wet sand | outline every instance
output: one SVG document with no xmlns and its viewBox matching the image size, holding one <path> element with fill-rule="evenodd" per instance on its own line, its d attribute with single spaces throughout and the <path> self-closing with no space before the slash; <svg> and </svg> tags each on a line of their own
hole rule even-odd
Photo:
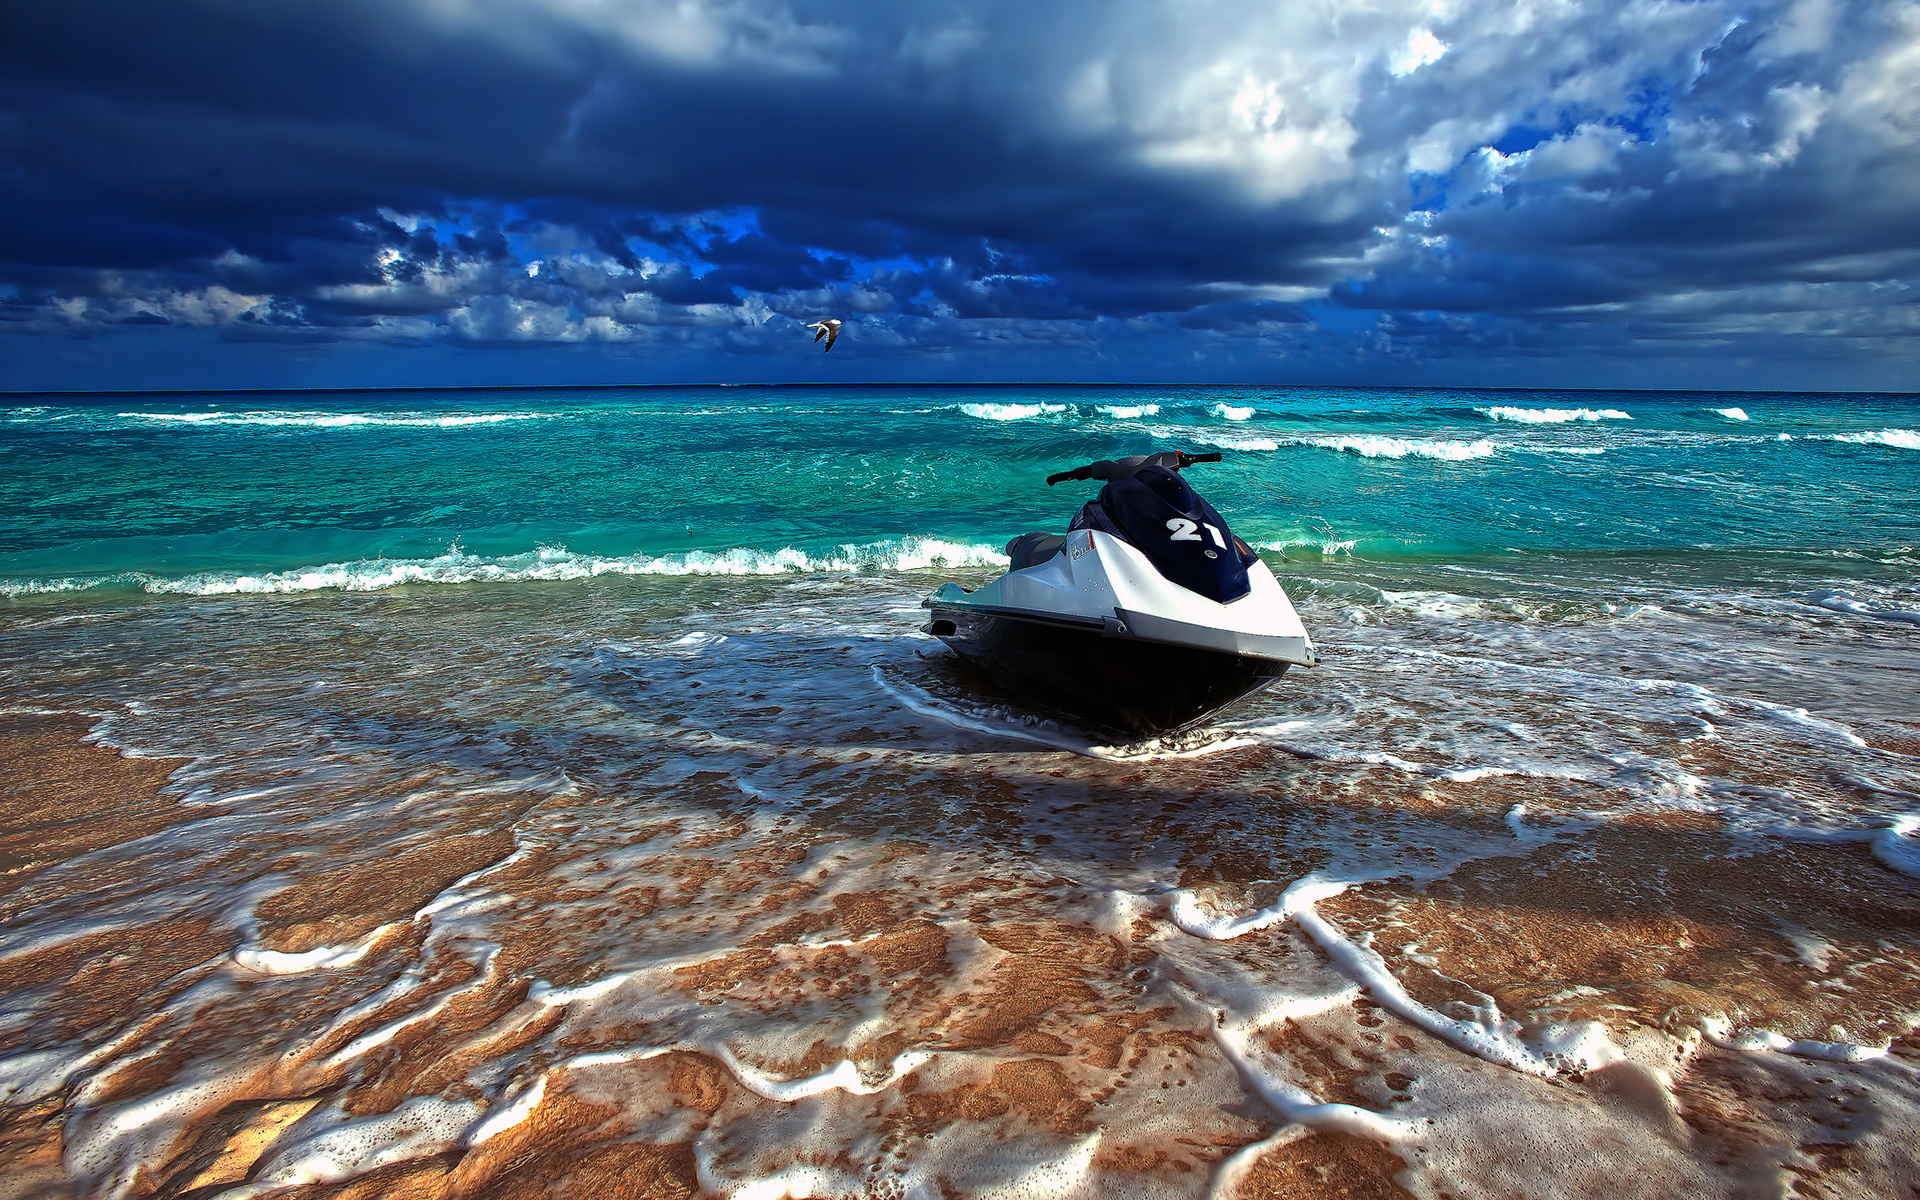
<svg viewBox="0 0 1920 1200">
<path fill-rule="evenodd" d="M 1107 903 L 1030 862 L 1003 862 L 887 835 L 863 846 L 821 826 L 730 820 L 625 831 L 633 853 L 586 880 L 543 851 L 517 855 L 508 823 L 527 801 L 507 791 L 460 815 L 465 828 L 353 859 L 351 835 L 325 860 L 236 844 L 224 866 L 236 878 L 274 878 L 247 930 L 216 912 L 99 932 L 0 959 L 9 1013 L 0 1056 L 67 1042 L 113 1048 L 56 1095 L 0 1108 L 0 1197 L 79 1196 L 91 1175 L 68 1139 L 96 1113 L 173 1095 L 180 1117 L 141 1149 L 122 1195 L 209 1197 L 254 1181 L 285 1197 L 694 1196 L 734 1180 L 784 1178 L 794 1194 L 896 1194 L 929 1169 L 942 1196 L 999 1195 L 1009 1152 L 1030 1159 L 1027 1194 L 1301 1196 L 1742 1194 L 1784 1183 L 1806 1196 L 1909 1196 L 1920 1182 L 1920 885 L 1875 860 L 1866 846 L 1741 842 L 1706 814 L 1649 815 L 1470 862 L 1424 886 L 1391 877 L 1319 901 L 1318 918 L 1381 957 L 1406 998 L 1442 1015 L 1498 1009 L 1525 1028 L 1597 1020 L 1627 1054 L 1609 1065 L 1541 1078 L 1467 1054 L 1340 974 L 1325 943 L 1284 922 L 1216 942 L 1192 936 L 1166 905 Z M 114 872 L 53 872 L 101 848 L 154 843 L 206 814 L 166 788 L 177 760 L 131 759 L 81 742 L 91 722 L 72 716 L 8 717 L 0 730 L 5 859 L 0 918 L 114 886 Z M 343 1179 L 266 1173 L 321 1112 L 364 1123 L 421 1101 L 471 1106 L 465 1130 L 445 1144 L 380 1125 L 395 1162 L 362 1155 Z M 625 1010 L 574 1012 L 550 993 L 600 979 L 597 933 L 643 936 L 679 921 L 734 930 L 733 948 L 667 963 L 647 978 L 656 998 Z M 1267 854 L 1191 845 L 1180 884 L 1199 912 L 1248 912 L 1272 903 L 1291 877 Z M 266 974 L 183 1010 L 181 997 L 228 971 L 241 944 L 282 955 L 365 942 L 361 984 Z M 1517 802 L 1551 811 L 1540 782 L 1497 779 L 1393 788 L 1385 800 L 1497 823 Z M 427 906 L 479 872 L 511 909 L 491 924 L 498 950 L 476 955 L 435 937 Z M 1717 1045 L 1701 1031 L 1711 1021 L 1812 1041 L 1887 1047 L 1886 1056 L 1853 1063 Z M 1285 1120 L 1286 1087 L 1316 1102 L 1406 1118 L 1412 1132 L 1374 1137 L 1326 1117 Z M 176 1092 L 240 1038 L 262 1050 L 194 1096 Z M 702 1041 L 685 1012 L 739 1013 L 737 1030 L 776 1029 L 780 1035 Z M 1310 999 L 1277 1009 L 1248 991 L 1275 977 Z M 765 1093 L 839 1069 L 839 1084 L 789 1101 Z M 512 1083 L 491 1096 L 474 1084 L 481 1065 L 507 1063 Z M 863 890 L 829 884 L 835 859 L 857 860 Z M 516 1119 L 483 1137 L 479 1119 L 517 1105 Z M 1123 790 L 1151 783 L 1150 765 L 1114 781 Z"/>
</svg>

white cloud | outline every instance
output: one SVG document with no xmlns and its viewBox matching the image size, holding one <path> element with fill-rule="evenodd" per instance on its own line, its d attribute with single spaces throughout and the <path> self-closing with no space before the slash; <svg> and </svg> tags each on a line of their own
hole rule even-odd
<svg viewBox="0 0 1920 1200">
<path fill-rule="evenodd" d="M 1403 77 L 1441 59 L 1450 48 L 1429 29 L 1420 26 L 1410 33 L 1405 44 L 1393 54 L 1388 63 L 1389 73 L 1397 77 Z"/>
<path fill-rule="evenodd" d="M 1851 123 L 1881 140 L 1900 146 L 1910 155 L 1920 143 L 1920 4 L 1895 2 L 1884 4 L 1869 27 L 1876 36 L 1871 51 L 1844 66 L 1839 93 L 1839 108 Z"/>
<path fill-rule="evenodd" d="M 1589 122 L 1569 133 L 1543 142 L 1527 152 L 1523 173 L 1528 180 L 1546 180 L 1560 178 L 1578 179 L 1616 171 L 1620 153 L 1634 141 L 1615 127 Z"/>
<path fill-rule="evenodd" d="M 1776 19 L 1772 28 L 1756 47 L 1756 52 L 1764 58 L 1779 58 L 1816 53 L 1828 47 L 1838 18 L 1836 0 L 1796 0 Z"/>
</svg>

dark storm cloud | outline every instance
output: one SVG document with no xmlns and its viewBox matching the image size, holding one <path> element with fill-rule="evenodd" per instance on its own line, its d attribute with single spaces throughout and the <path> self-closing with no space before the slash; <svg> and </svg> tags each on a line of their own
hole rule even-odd
<svg viewBox="0 0 1920 1200">
<path fill-rule="evenodd" d="M 1336 345 L 1387 357 L 1593 349 L 1654 353 L 1751 341 L 1847 342 L 1874 354 L 1913 357 L 1920 255 L 1920 18 L 1910 4 L 1862 0 L 1557 5 L 1491 0 L 1470 9 L 1412 0 L 1341 12 L 1212 0 L 1172 8 L 1126 3 L 785 3 L 780 0 L 332 0 L 276 5 L 75 0 L 0 10 L 0 328 L 56 336 L 158 322 L 252 340 L 674 345 L 729 356 L 803 351 L 793 321 L 839 312 L 869 355 L 989 353 L 999 345 L 1091 346 L 1150 333 L 1170 347 Z M 1326 324 L 1317 296 L 1379 318 Z"/>
</svg>

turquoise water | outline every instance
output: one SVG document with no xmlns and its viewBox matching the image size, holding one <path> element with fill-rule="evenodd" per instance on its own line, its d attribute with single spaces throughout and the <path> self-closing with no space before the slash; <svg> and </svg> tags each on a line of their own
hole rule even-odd
<svg viewBox="0 0 1920 1200">
<path fill-rule="evenodd" d="M 1012 534 L 1062 525 L 1087 488 L 1046 489 L 1045 474 L 1097 458 L 1155 449 L 1222 450 L 1226 462 L 1194 471 L 1193 480 L 1247 539 L 1281 557 L 1335 553 L 1413 562 L 1595 553 L 1696 554 L 1718 574 L 1733 553 L 1866 578 L 1906 572 L 1920 533 L 1920 402 L 1911 396 L 1202 388 L 1010 388 L 758 388 L 307 393 L 17 398 L 0 420 L 0 593 L 101 588 L 205 592 L 379 587 L 422 579 L 549 578 L 585 572 L 794 571 L 822 565 L 911 566 L 930 560 L 983 563 Z"/>
</svg>

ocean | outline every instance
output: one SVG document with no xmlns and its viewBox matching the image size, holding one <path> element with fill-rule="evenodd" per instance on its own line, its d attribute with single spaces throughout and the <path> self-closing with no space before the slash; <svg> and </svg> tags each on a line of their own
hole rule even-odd
<svg viewBox="0 0 1920 1200">
<path fill-rule="evenodd" d="M 1247 387 L 676 388 L 13 396 L 0 413 L 0 807 L 0 1176 L 0 1196 L 585 1194 L 910 1197 L 1370 1195 L 1907 1195 L 1920 1167 L 1920 397 Z M 1208 730 L 1126 746 L 974 679 L 922 627 L 920 600 L 944 580 L 987 581 L 1017 533 L 1061 529 L 1098 485 L 1043 481 L 1089 460 L 1164 449 L 1222 452 L 1186 475 L 1280 577 L 1322 659 Z"/>
</svg>

